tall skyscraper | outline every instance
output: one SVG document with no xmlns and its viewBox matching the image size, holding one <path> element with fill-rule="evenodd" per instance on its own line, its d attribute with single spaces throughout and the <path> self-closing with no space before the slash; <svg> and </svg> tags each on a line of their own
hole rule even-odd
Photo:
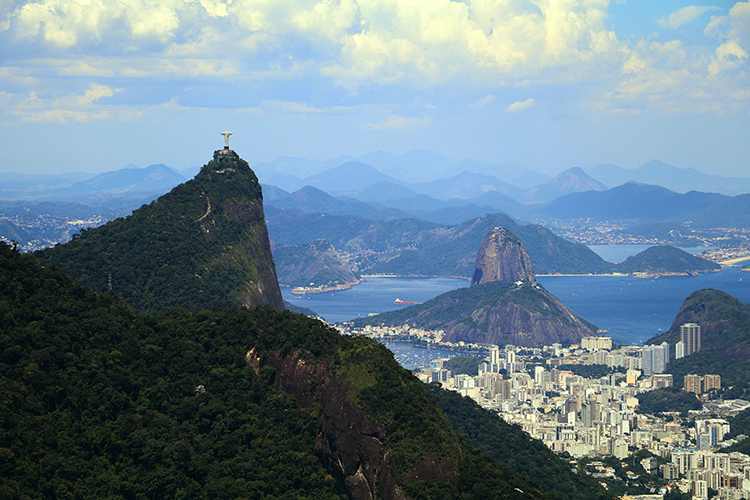
<svg viewBox="0 0 750 500">
<path fill-rule="evenodd" d="M 653 373 L 653 355 L 654 355 L 652 346 L 647 346 L 642 349 L 641 357 L 642 355 L 642 360 L 641 364 L 643 371 L 644 376 L 647 377 L 651 376 Z"/>
<path fill-rule="evenodd" d="M 701 344 L 701 335 L 700 326 L 695 323 L 686 323 L 680 326 L 681 336 L 681 341 L 685 346 L 685 356 L 689 355 L 700 350 Z"/>
<path fill-rule="evenodd" d="M 669 361 L 669 345 L 666 341 L 659 345 L 649 346 L 642 347 L 641 356 L 641 366 L 644 376 L 648 377 L 654 374 L 664 373 L 666 366 Z"/>
<path fill-rule="evenodd" d="M 680 359 L 685 356 L 685 344 L 681 341 L 676 343 L 675 348 L 675 359 Z"/>
</svg>

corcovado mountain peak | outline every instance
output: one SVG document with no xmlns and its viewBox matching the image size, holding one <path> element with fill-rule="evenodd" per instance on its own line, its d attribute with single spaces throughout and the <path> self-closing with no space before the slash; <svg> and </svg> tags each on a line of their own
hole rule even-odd
<svg viewBox="0 0 750 500">
<path fill-rule="evenodd" d="M 277 309 L 283 309 L 283 301 L 278 282 L 264 215 L 262 190 L 254 171 L 234 151 L 226 147 L 215 152 L 212 160 L 203 166 L 195 178 L 178 186 L 156 200 L 134 211 L 132 215 L 114 220 L 101 227 L 82 231 L 69 242 L 35 253 L 40 261 L 57 265 L 84 285 L 97 291 L 114 290 L 140 311 L 165 310 L 176 306 L 192 310 L 222 307 L 270 305 Z"/>
</svg>

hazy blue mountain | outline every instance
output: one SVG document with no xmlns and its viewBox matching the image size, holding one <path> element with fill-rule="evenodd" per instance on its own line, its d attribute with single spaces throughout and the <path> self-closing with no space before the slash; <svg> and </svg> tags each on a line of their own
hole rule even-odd
<svg viewBox="0 0 750 500">
<path fill-rule="evenodd" d="M 553 178 L 548 175 L 531 170 L 527 170 L 517 175 L 503 179 L 512 185 L 517 186 L 523 189 L 528 189 L 538 185 L 544 184 Z"/>
<path fill-rule="evenodd" d="M 361 201 L 368 202 L 374 201 L 382 203 L 386 203 L 393 200 L 397 200 L 417 196 L 416 192 L 404 186 L 388 180 L 382 180 L 346 194 Z"/>
<path fill-rule="evenodd" d="M 436 152 L 424 150 L 414 150 L 401 155 L 395 155 L 380 151 L 359 157 L 359 161 L 367 163 L 387 174 L 407 182 L 415 183 L 434 179 L 438 176 L 458 174 L 457 167 L 458 161 L 445 158 Z"/>
<path fill-rule="evenodd" d="M 447 200 L 443 200 L 435 198 L 426 194 L 417 195 L 389 201 L 386 204 L 391 207 L 413 214 L 430 212 L 436 210 L 464 206 L 470 202 L 456 199 Z"/>
<path fill-rule="evenodd" d="M 424 220 L 441 224 L 448 224 L 452 225 L 461 223 L 488 215 L 498 213 L 498 210 L 489 206 L 479 206 L 475 204 L 468 204 L 455 207 L 446 207 L 427 212 L 420 212 L 415 215 Z"/>
<path fill-rule="evenodd" d="M 559 218 L 580 218 L 589 217 L 602 220 L 615 220 L 662 221 L 672 219 L 686 213 L 701 211 L 729 197 L 712 193 L 703 193 L 694 191 L 684 194 L 680 194 L 659 186 L 647 185 L 634 182 L 629 183 L 604 191 L 592 191 L 571 194 L 558 198 L 538 209 L 540 215 Z"/>
<path fill-rule="evenodd" d="M 262 184 L 267 184 L 276 186 L 288 192 L 296 191 L 305 185 L 305 182 L 301 179 L 291 174 L 271 173 L 270 175 L 260 178 L 259 178 Z"/>
<path fill-rule="evenodd" d="M 73 173 L 53 174 L 0 173 L 0 198 L 5 199 L 48 190 L 64 188 L 94 176 L 94 174 L 82 172 L 71 172 Z"/>
<path fill-rule="evenodd" d="M 32 237 L 29 233 L 15 224 L 7 220 L 0 219 L 0 240 L 8 242 L 14 241 L 20 244 L 25 244 Z"/>
<path fill-rule="evenodd" d="M 106 172 L 76 183 L 65 190 L 67 194 L 90 194 L 106 192 L 111 194 L 156 192 L 160 193 L 169 191 L 174 187 L 188 180 L 174 170 L 162 164 L 155 164 L 144 168 L 124 168 L 116 171 Z"/>
<path fill-rule="evenodd" d="M 600 165 L 586 168 L 588 174 L 610 187 L 618 186 L 629 181 L 635 181 L 648 184 L 659 185 L 680 193 L 685 193 L 695 189 L 705 192 L 714 192 L 729 195 L 736 195 L 750 192 L 750 178 L 732 178 L 706 174 L 692 168 L 681 168 L 657 160 L 653 160 L 635 169 L 625 169 L 609 164 Z"/>
<path fill-rule="evenodd" d="M 496 191 L 490 191 L 475 198 L 465 200 L 457 199 L 441 200 L 423 194 L 406 198 L 389 201 L 385 204 L 411 214 L 421 219 L 442 224 L 456 224 L 464 221 L 481 217 L 488 214 L 501 212 L 517 219 L 530 219 L 535 216 L 529 207 L 507 196 L 501 194 Z"/>
<path fill-rule="evenodd" d="M 288 197 L 291 193 L 276 186 L 263 183 L 262 184 L 264 202 L 266 203 L 270 202 L 274 200 L 279 200 Z"/>
<path fill-rule="evenodd" d="M 407 218 L 411 215 L 393 208 L 379 209 L 358 200 L 336 198 L 317 188 L 310 186 L 306 186 L 285 197 L 265 200 L 266 205 L 286 209 L 293 209 L 308 213 L 313 213 L 337 215 L 351 215 L 378 220 L 387 220 L 397 218 Z"/>
<path fill-rule="evenodd" d="M 336 167 L 328 169 L 320 173 L 312 175 L 303 179 L 306 185 L 316 187 L 331 193 L 342 194 L 351 192 L 381 181 L 387 181 L 395 183 L 400 183 L 397 179 L 384 174 L 368 164 L 356 161 L 350 161 Z"/>
<path fill-rule="evenodd" d="M 298 157 L 288 157 L 284 156 L 270 162 L 259 162 L 252 167 L 258 177 L 261 181 L 265 181 L 274 173 L 289 175 L 293 175 L 299 178 L 303 178 L 340 165 L 349 161 L 354 160 L 354 158 L 346 156 L 323 161 Z"/>
<path fill-rule="evenodd" d="M 581 169 L 577 167 L 566 170 L 547 183 L 532 188 L 524 192 L 520 197 L 528 202 L 545 203 L 568 194 L 589 191 L 604 191 L 608 188 L 598 181 L 592 178 Z"/>
<path fill-rule="evenodd" d="M 417 192 L 441 199 L 467 199 L 474 198 L 490 191 L 496 191 L 505 195 L 514 197 L 521 194 L 522 190 L 515 186 L 510 185 L 491 175 L 479 174 L 467 171 L 464 171 L 450 178 L 436 180 L 424 183 L 414 184 L 410 187 Z"/>
<path fill-rule="evenodd" d="M 724 227 L 750 227 L 750 194 L 743 194 L 731 198 L 725 197 L 720 199 L 714 204 L 700 211 L 692 211 L 681 215 L 680 222 L 685 222 L 689 221 L 691 227 L 701 228 Z"/>
<path fill-rule="evenodd" d="M 188 179 L 190 179 L 194 177 L 199 173 L 201 168 L 203 168 L 199 165 L 195 165 L 197 166 L 194 166 L 183 169 L 178 170 L 179 173 L 183 176 Z"/>
<path fill-rule="evenodd" d="M 535 216 L 534 211 L 535 207 L 521 203 L 513 198 L 502 194 L 496 191 L 489 191 L 473 199 L 467 200 L 478 206 L 488 206 L 519 219 L 531 219 Z"/>
</svg>

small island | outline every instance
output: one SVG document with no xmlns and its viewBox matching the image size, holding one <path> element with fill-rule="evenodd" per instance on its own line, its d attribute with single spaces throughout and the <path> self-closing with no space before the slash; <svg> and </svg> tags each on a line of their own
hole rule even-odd
<svg viewBox="0 0 750 500">
<path fill-rule="evenodd" d="M 720 265 L 671 246 L 653 246 L 631 257 L 616 266 L 616 272 L 627 274 L 640 278 L 652 278 L 664 276 L 695 276 L 701 273 L 722 271 Z"/>
</svg>

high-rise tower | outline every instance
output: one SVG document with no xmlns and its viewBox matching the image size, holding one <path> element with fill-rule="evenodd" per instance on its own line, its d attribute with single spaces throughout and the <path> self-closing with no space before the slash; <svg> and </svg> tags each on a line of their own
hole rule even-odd
<svg viewBox="0 0 750 500">
<path fill-rule="evenodd" d="M 684 352 L 685 356 L 689 355 L 700 350 L 701 344 L 701 334 L 700 325 L 693 323 L 686 323 L 680 326 L 681 336 L 681 341 L 685 347 Z"/>
</svg>

